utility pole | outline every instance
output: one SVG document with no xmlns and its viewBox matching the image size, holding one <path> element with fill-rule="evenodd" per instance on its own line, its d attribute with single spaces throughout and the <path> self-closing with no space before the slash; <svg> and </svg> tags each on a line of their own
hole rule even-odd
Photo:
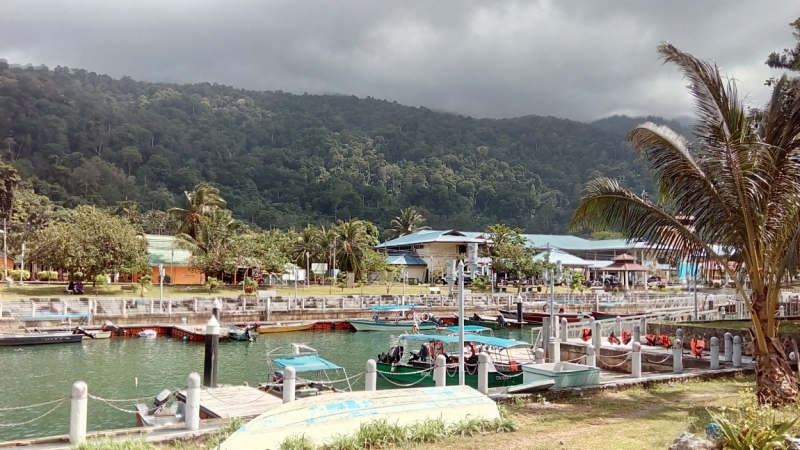
<svg viewBox="0 0 800 450">
<path fill-rule="evenodd" d="M 306 275 L 307 283 L 307 288 L 310 288 L 310 255 L 308 251 L 305 252 L 306 258 L 306 266 L 307 270 Z"/>
<path fill-rule="evenodd" d="M 4 267 L 4 277 L 3 281 L 5 282 L 8 278 L 7 258 L 7 219 L 3 219 L 3 251 L 4 259 L 3 263 Z"/>
<path fill-rule="evenodd" d="M 21 260 L 20 281 L 20 285 L 24 284 L 23 280 L 24 270 L 24 263 L 25 247 L 25 243 L 22 243 L 21 248 Z"/>
<path fill-rule="evenodd" d="M 458 325 L 459 329 L 459 358 L 458 362 L 459 380 L 459 385 L 462 386 L 465 384 L 465 363 L 464 359 L 465 355 L 464 350 L 464 339 L 465 341 L 464 332 L 464 263 L 462 259 L 460 262 L 460 267 L 458 279 L 459 279 L 459 315 L 458 313 L 459 321 Z"/>
</svg>

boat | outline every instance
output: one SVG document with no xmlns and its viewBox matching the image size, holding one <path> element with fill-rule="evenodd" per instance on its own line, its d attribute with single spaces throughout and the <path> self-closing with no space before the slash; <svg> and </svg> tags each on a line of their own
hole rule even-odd
<svg viewBox="0 0 800 450">
<path fill-rule="evenodd" d="M 466 333 L 479 335 L 494 336 L 492 328 L 482 326 L 474 325 L 464 325 L 464 332 Z M 449 326 L 442 329 L 448 332 L 448 335 L 456 335 L 459 331 L 459 326 Z"/>
<path fill-rule="evenodd" d="M 266 333 L 278 333 L 310 330 L 317 321 L 289 321 L 287 322 L 277 322 L 262 324 L 256 329 L 259 334 Z"/>
<path fill-rule="evenodd" d="M 72 330 L 72 334 L 81 334 L 86 336 L 92 339 L 109 339 L 111 335 L 111 331 L 101 331 L 89 332 L 79 326 Z"/>
<path fill-rule="evenodd" d="M 440 354 L 445 354 L 447 365 L 447 378 L 458 377 L 458 349 L 459 337 L 455 335 L 444 336 L 440 335 L 404 334 L 399 337 L 399 345 L 390 348 L 387 353 L 379 355 L 377 363 L 379 375 L 398 385 L 435 386 L 433 371 L 436 357 Z M 465 352 L 465 384 L 477 388 L 478 382 L 478 353 L 484 351 L 489 357 L 489 387 L 504 387 L 522 383 L 522 365 L 534 362 L 531 346 L 527 342 L 474 334 L 464 334 L 464 341 L 467 348 Z M 412 351 L 405 355 L 405 344 L 422 342 L 420 351 Z"/>
<path fill-rule="evenodd" d="M 259 327 L 261 325 L 257 323 L 253 325 L 247 325 L 243 328 L 241 328 L 234 326 L 228 329 L 228 336 L 231 341 L 241 341 L 254 342 L 257 338 L 259 333 L 256 331 Z"/>
<path fill-rule="evenodd" d="M 417 305 L 386 305 L 384 306 L 374 306 L 369 309 L 375 313 L 371 319 L 350 319 L 346 321 L 358 331 L 414 331 L 435 330 L 438 325 L 436 319 L 426 312 L 421 317 L 417 317 L 416 310 Z M 386 315 L 381 318 L 382 313 L 398 313 L 393 317 Z"/>
<path fill-rule="evenodd" d="M 146 427 L 162 426 L 185 422 L 185 403 L 178 401 L 174 401 L 170 407 L 166 407 L 166 404 L 172 396 L 172 392 L 168 389 L 164 389 L 156 396 L 152 408 L 143 403 L 139 403 L 135 405 L 136 411 L 136 418 L 139 426 Z"/>
<path fill-rule="evenodd" d="M 283 388 L 284 370 L 288 367 L 293 367 L 296 373 L 295 388 L 295 398 L 301 398 L 315 396 L 324 394 L 346 392 L 337 388 L 333 385 L 336 380 L 342 378 L 347 380 L 348 391 L 353 391 L 345 369 L 319 356 L 316 350 L 304 344 L 291 343 L 291 353 L 287 355 L 270 355 L 281 348 L 268 352 L 269 370 L 271 377 L 271 382 L 259 384 L 259 389 L 282 398 L 283 394 Z M 312 372 L 317 379 L 313 380 L 298 376 L 302 373 L 309 377 Z M 333 382 L 330 377 L 332 372 L 334 377 Z"/>
<path fill-rule="evenodd" d="M 137 333 L 137 337 L 149 339 L 153 339 L 157 337 L 157 332 L 154 330 L 150 329 L 146 329 Z"/>
<path fill-rule="evenodd" d="M 15 346 L 38 345 L 51 344 L 78 343 L 82 342 L 84 334 L 74 334 L 71 332 L 59 332 L 51 333 L 34 331 L 30 331 L 24 334 L 6 334 L 0 335 L 0 347 L 5 346 Z"/>
<path fill-rule="evenodd" d="M 464 324 L 467 325 L 480 326 L 493 329 L 512 328 L 521 328 L 527 322 L 520 322 L 514 318 L 507 318 L 500 314 L 496 316 L 490 316 L 474 314 L 470 317 L 465 317 Z"/>
<path fill-rule="evenodd" d="M 617 317 L 622 317 L 620 318 L 639 316 L 649 314 L 646 312 L 632 312 L 620 313 L 608 312 L 592 311 L 591 314 L 596 320 L 605 320 L 614 319 Z"/>
<path fill-rule="evenodd" d="M 502 394 L 524 394 L 542 391 L 552 388 L 555 384 L 555 380 L 551 379 L 543 379 L 523 383 L 505 388 Z"/>
<path fill-rule="evenodd" d="M 550 318 L 551 316 L 549 312 L 527 312 L 523 311 L 523 321 L 540 324 L 544 318 Z M 559 319 L 566 318 L 568 323 L 575 323 L 589 318 L 591 314 L 585 314 L 580 312 L 576 313 L 570 313 L 560 312 L 555 314 Z M 506 319 L 517 319 L 517 313 L 515 312 L 504 310 L 498 310 Z"/>
</svg>

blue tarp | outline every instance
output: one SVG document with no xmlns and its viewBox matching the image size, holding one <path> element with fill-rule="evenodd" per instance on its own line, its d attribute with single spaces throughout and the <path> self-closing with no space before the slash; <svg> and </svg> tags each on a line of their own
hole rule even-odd
<svg viewBox="0 0 800 450">
<path fill-rule="evenodd" d="M 371 306 L 369 310 L 376 311 L 402 311 L 414 309 L 420 305 L 412 304 L 408 304 L 406 305 L 393 305 Z"/>
<path fill-rule="evenodd" d="M 272 361 L 283 369 L 289 366 L 293 367 L 297 373 L 303 372 L 327 370 L 337 370 L 342 368 L 316 355 L 303 355 L 298 356 L 275 358 Z"/>
<path fill-rule="evenodd" d="M 481 326 L 473 325 L 465 325 L 464 327 L 464 331 L 468 333 L 479 331 L 484 331 L 491 330 L 491 328 Z M 446 327 L 446 330 L 453 332 L 458 332 L 460 327 L 456 326 L 449 326 L 451 327 Z"/>
<path fill-rule="evenodd" d="M 466 341 L 473 342 L 505 348 L 523 345 L 530 345 L 527 342 L 500 338 L 489 336 L 485 336 L 470 334 L 464 334 L 464 340 Z M 400 336 L 400 339 L 414 341 L 433 341 L 437 340 L 447 344 L 455 343 L 459 342 L 459 336 L 453 336 L 429 335 L 417 334 L 405 334 Z"/>
</svg>

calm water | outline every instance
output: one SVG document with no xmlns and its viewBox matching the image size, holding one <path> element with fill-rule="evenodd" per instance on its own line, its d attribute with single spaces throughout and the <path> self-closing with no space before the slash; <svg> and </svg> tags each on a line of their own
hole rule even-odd
<svg viewBox="0 0 800 450">
<path fill-rule="evenodd" d="M 90 394 L 108 399 L 132 399 L 148 397 L 147 404 L 151 404 L 154 396 L 163 389 L 173 390 L 185 387 L 187 375 L 194 370 L 202 375 L 204 347 L 202 343 L 184 343 L 164 336 L 157 339 L 117 338 L 94 341 L 86 340 L 81 344 L 50 345 L 0 349 L 0 385 L 2 389 L 0 408 L 29 405 L 69 396 L 73 382 L 81 380 L 87 382 Z M 240 384 L 247 382 L 252 386 L 268 380 L 266 352 L 284 345 L 292 343 L 304 343 L 318 350 L 321 356 L 345 368 L 349 376 L 362 372 L 367 359 L 375 357 L 397 341 L 398 334 L 381 332 L 294 332 L 260 336 L 255 343 L 235 342 L 221 342 L 218 366 L 218 382 L 224 384 Z M 3 425 L 30 420 L 48 411 L 53 405 L 13 411 L 0 411 L 0 441 L 69 433 L 69 402 L 65 402 L 55 412 L 31 424 L 9 427 Z M 136 426 L 135 416 L 114 409 L 100 402 L 89 399 L 88 427 L 89 431 Z M 528 340 L 529 332 L 517 330 L 501 330 L 496 336 Z M 113 403 L 124 409 L 133 410 L 133 402 Z M 363 376 L 352 386 L 357 390 L 363 390 Z M 379 388 L 391 387 L 379 377 Z"/>
</svg>

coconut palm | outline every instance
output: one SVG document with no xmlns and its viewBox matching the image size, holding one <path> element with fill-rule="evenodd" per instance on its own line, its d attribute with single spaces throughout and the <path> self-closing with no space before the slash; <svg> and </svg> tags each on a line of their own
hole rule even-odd
<svg viewBox="0 0 800 450">
<path fill-rule="evenodd" d="M 185 234 L 196 240 L 199 236 L 199 229 L 200 218 L 210 214 L 213 210 L 224 208 L 226 202 L 222 198 L 218 189 L 206 182 L 201 182 L 190 192 L 184 190 L 185 200 L 186 204 L 184 208 L 172 208 L 168 210 L 168 214 L 179 223 L 178 233 Z"/>
<path fill-rule="evenodd" d="M 400 211 L 400 215 L 394 218 L 391 222 L 392 229 L 398 237 L 404 236 L 422 230 L 431 229 L 427 226 L 422 226 L 426 219 L 417 211 L 413 207 L 409 207 Z"/>
<path fill-rule="evenodd" d="M 609 178 L 595 179 L 587 184 L 585 194 L 572 219 L 571 229 L 588 226 L 620 230 L 628 238 L 646 238 L 658 253 L 714 261 L 734 280 L 752 315 L 753 356 L 756 363 L 757 396 L 761 403 L 796 402 L 798 395 L 798 383 L 786 361 L 786 356 L 777 336 L 776 310 L 782 279 L 788 274 L 796 274 L 800 249 L 800 97 L 793 95 L 785 77 L 778 82 L 768 107 L 758 115 L 748 114 L 737 94 L 735 81 L 722 78 L 716 65 L 685 54 L 666 42 L 658 49 L 664 61 L 676 64 L 690 82 L 689 89 L 695 100 L 698 121 L 694 131 L 699 143 L 692 148 L 687 140 L 665 127 L 646 122 L 628 135 L 629 143 L 649 164 L 658 187 L 658 204 L 642 199 Z M 729 267 L 726 256 L 715 253 L 713 243 L 734 252 L 739 269 Z M 748 276 L 753 291 L 745 291 L 744 279 L 737 276 L 737 272 Z M 677 215 L 694 217 L 690 227 L 676 219 Z"/>
<path fill-rule="evenodd" d="M 347 272 L 353 272 L 356 280 L 361 279 L 362 272 L 364 271 L 364 253 L 378 243 L 373 231 L 374 226 L 362 220 L 355 219 L 345 222 L 340 219 L 335 228 L 336 254 L 336 260 L 338 268 Z"/>
<path fill-rule="evenodd" d="M 297 234 L 297 238 L 293 250 L 293 258 L 295 263 L 300 267 L 307 267 L 311 260 L 320 253 L 320 230 L 311 225 L 307 225 L 301 232 Z"/>
</svg>

